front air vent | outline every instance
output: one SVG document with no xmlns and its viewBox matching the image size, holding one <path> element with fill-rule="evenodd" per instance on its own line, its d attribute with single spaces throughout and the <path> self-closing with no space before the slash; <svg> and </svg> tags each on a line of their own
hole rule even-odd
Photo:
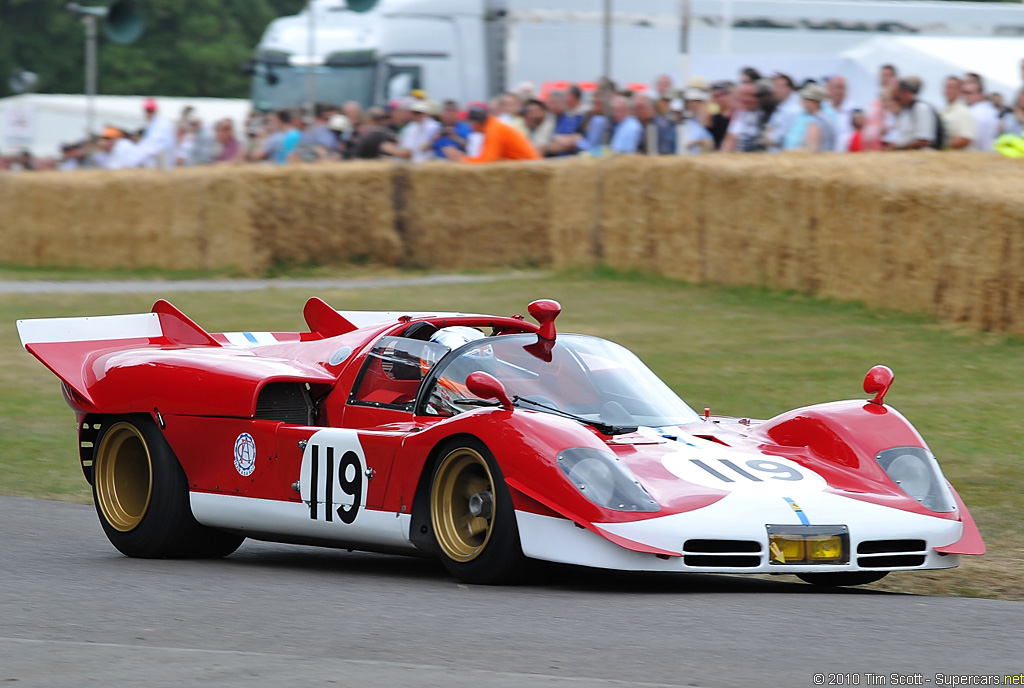
<svg viewBox="0 0 1024 688">
<path fill-rule="evenodd" d="M 313 405 L 308 391 L 304 383 L 287 382 L 267 383 L 261 390 L 258 398 L 255 418 L 260 419 L 277 421 L 297 425 L 313 425 Z"/>
<path fill-rule="evenodd" d="M 705 539 L 692 539 L 686 541 L 684 545 L 684 551 L 688 553 L 708 553 L 712 554 L 731 553 L 750 552 L 761 553 L 761 544 L 755 541 L 727 540 Z"/>
<path fill-rule="evenodd" d="M 727 568 L 755 568 L 761 565 L 761 544 L 755 541 L 707 539 L 693 539 L 685 541 L 683 549 L 684 565 L 692 567 Z"/>
<path fill-rule="evenodd" d="M 889 540 L 867 541 L 861 542 L 858 546 L 857 553 L 860 554 L 905 553 L 906 552 L 923 552 L 926 548 L 926 544 L 924 540 L 911 540 Z"/>
<path fill-rule="evenodd" d="M 684 565 L 692 567 L 729 568 L 755 568 L 761 565 L 761 560 L 760 556 L 727 555 L 684 555 Z"/>
<path fill-rule="evenodd" d="M 903 554 L 899 555 L 891 555 L 860 557 L 856 560 L 861 568 L 874 569 L 885 569 L 907 567 L 915 567 L 923 565 L 926 560 L 926 554 Z"/>
</svg>

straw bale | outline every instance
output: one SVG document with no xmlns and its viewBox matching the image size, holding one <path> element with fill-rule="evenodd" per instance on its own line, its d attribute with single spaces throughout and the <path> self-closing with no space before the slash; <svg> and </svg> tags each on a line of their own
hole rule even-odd
<svg viewBox="0 0 1024 688">
<path fill-rule="evenodd" d="M 601 161 L 600 190 L 600 216 L 598 222 L 598 239 L 602 247 L 601 254 L 603 262 L 611 267 L 622 270 L 651 270 L 655 263 L 653 247 L 648 229 L 652 202 L 652 195 L 648 183 L 652 161 L 642 157 L 628 157 L 624 156 Z"/>
<path fill-rule="evenodd" d="M 552 261 L 550 222 L 553 202 L 548 191 L 555 164 L 540 162 L 513 162 L 484 165 L 452 164 L 440 162 L 414 166 L 409 171 L 404 196 L 404 212 L 399 224 L 403 227 L 406 253 L 402 262 L 407 265 L 445 269 L 459 269 L 481 267 L 550 265 Z"/>
<path fill-rule="evenodd" d="M 401 257 L 401 240 L 395 230 L 394 195 L 391 166 L 385 163 L 366 162 L 362 163 L 248 168 L 244 172 L 250 183 L 249 201 L 251 222 L 257 247 L 272 261 L 288 264 L 342 264 L 353 261 L 370 261 L 393 265 Z"/>
<path fill-rule="evenodd" d="M 648 183 L 650 202 L 647 225 L 649 258 L 646 264 L 658 274 L 672 278 L 696 282 L 702 280 L 702 257 L 701 244 L 706 226 L 703 208 L 700 202 L 704 179 L 698 172 L 693 161 L 686 158 L 655 158 L 649 166 Z"/>
<path fill-rule="evenodd" d="M 600 208 L 600 161 L 590 158 L 579 158 L 559 161 L 554 167 L 549 186 L 550 209 L 549 230 L 551 245 L 551 258 L 553 267 L 560 269 L 575 267 L 592 267 L 598 263 L 600 246 L 598 231 L 598 220 Z"/>
</svg>

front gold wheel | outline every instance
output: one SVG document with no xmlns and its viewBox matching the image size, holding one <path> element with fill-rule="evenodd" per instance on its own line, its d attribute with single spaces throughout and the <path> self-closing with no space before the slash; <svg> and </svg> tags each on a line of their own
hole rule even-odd
<svg viewBox="0 0 1024 688">
<path fill-rule="evenodd" d="M 455 562 L 468 562 L 478 557 L 486 548 L 493 531 L 494 515 L 497 511 L 493 476 L 487 462 L 481 453 L 470 447 L 458 447 L 445 456 L 435 474 L 431 492 L 431 517 L 437 542 L 445 555 Z"/>
<path fill-rule="evenodd" d="M 103 516 L 111 527 L 120 532 L 128 532 L 137 527 L 146 514 L 152 497 L 153 479 L 153 463 L 149 448 L 144 437 L 135 425 L 124 421 L 112 426 L 104 435 L 96 453 L 93 469 L 97 503 Z"/>
</svg>

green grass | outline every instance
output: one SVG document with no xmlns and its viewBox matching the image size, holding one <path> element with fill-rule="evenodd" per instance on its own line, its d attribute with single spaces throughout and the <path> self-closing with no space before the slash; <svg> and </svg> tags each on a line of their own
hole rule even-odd
<svg viewBox="0 0 1024 688">
<path fill-rule="evenodd" d="M 699 412 L 706 406 L 721 414 L 765 418 L 798 406 L 839 399 L 865 397 L 861 387 L 864 374 L 873 364 L 884 363 L 894 369 L 897 377 L 886 401 L 901 411 L 920 430 L 976 518 L 991 552 L 983 558 L 968 558 L 959 570 L 894 574 L 874 587 L 921 592 L 1024 599 L 1024 539 L 1018 524 L 1024 508 L 1024 476 L 1019 448 L 1024 446 L 1024 340 L 974 332 L 927 318 L 763 290 L 688 286 L 660 279 L 601 272 L 552 276 L 459 286 L 318 293 L 338 309 L 441 309 L 504 314 L 524 313 L 529 300 L 548 296 L 563 303 L 558 329 L 599 335 L 630 347 Z M 19 345 L 14 323 L 17 318 L 144 312 L 152 306 L 152 296 L 124 295 L 0 295 L 0 374 L 6 383 L 0 393 L 0 493 L 87 502 L 90 496 L 77 464 L 74 418 L 63 402 L 58 381 Z M 208 330 L 305 330 L 301 310 L 309 292 L 276 290 L 250 293 L 169 293 L 165 296 Z"/>
</svg>

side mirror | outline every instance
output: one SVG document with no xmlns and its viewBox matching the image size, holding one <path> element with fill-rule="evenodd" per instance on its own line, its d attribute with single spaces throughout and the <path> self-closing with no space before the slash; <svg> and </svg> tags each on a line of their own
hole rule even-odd
<svg viewBox="0 0 1024 688">
<path fill-rule="evenodd" d="M 872 403 L 882 405 L 884 397 L 891 385 L 894 379 L 894 374 L 892 370 L 886 366 L 882 365 L 876 365 L 869 370 L 865 378 L 863 388 L 866 393 L 877 395 L 869 401 Z"/>
<path fill-rule="evenodd" d="M 502 383 L 497 379 L 486 372 L 478 371 L 469 375 L 466 380 L 467 389 L 474 395 L 483 399 L 496 399 L 500 404 L 502 408 L 509 409 L 513 408 L 513 404 L 509 397 Z"/>
</svg>

